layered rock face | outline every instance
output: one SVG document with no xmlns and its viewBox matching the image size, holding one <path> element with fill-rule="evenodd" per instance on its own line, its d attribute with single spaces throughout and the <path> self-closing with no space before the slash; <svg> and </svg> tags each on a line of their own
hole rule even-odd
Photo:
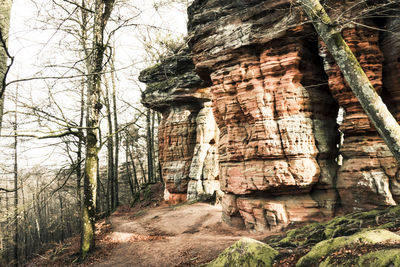
<svg viewBox="0 0 400 267">
<path fill-rule="evenodd" d="M 286 12 L 290 1 L 254 1 L 250 3 L 236 0 L 234 4 L 226 5 L 220 1 L 218 7 L 215 1 L 196 1 L 191 10 L 191 47 L 197 69 L 203 79 L 211 81 L 211 85 L 215 117 L 221 132 L 219 145 L 221 189 L 227 193 L 223 201 L 224 211 L 224 219 L 232 224 L 238 224 L 242 219 L 247 227 L 261 231 L 275 229 L 294 221 L 321 220 L 332 216 L 336 200 L 336 195 L 333 188 L 336 172 L 337 139 L 336 120 L 338 107 L 326 85 L 327 78 L 323 71 L 322 61 L 318 54 L 317 41 L 310 26 L 301 26 L 284 30 L 287 21 L 296 21 L 296 15 Z M 216 14 L 225 14 L 215 20 L 209 13 L 211 9 Z M 273 16 L 263 15 L 272 12 Z"/>
<path fill-rule="evenodd" d="M 339 69 L 327 51 L 323 43 L 321 41 L 320 54 L 324 61 L 324 67 L 329 79 L 329 86 L 335 99 L 344 110 L 343 124 L 339 127 L 344 136 L 344 141 L 340 149 L 340 153 L 343 157 L 343 163 L 338 172 L 337 187 L 341 200 L 341 211 L 350 212 L 370 209 L 381 206 L 396 205 L 399 201 L 399 166 L 386 145 L 364 112 L 357 99 L 345 82 Z M 357 58 L 373 86 L 394 116 L 399 118 L 400 66 L 399 62 L 400 54 L 400 40 L 398 36 L 400 29 L 399 14 L 393 14 L 387 13 L 387 18 L 382 19 L 384 12 L 380 11 L 381 20 L 359 19 L 354 23 L 347 24 L 341 33 L 344 39 Z M 364 12 L 366 6 L 361 5 L 352 12 L 344 12 L 349 20 Z M 335 11 L 331 16 L 349 9 L 351 4 L 336 3 Z M 364 17 L 375 17 L 370 14 Z"/>
<path fill-rule="evenodd" d="M 340 149 L 340 153 L 343 157 L 343 163 L 338 172 L 337 189 L 340 195 L 343 212 L 357 211 L 374 208 L 378 206 L 395 205 L 399 201 L 398 194 L 399 190 L 398 183 L 398 164 L 368 118 L 355 96 L 344 80 L 339 69 L 322 43 L 320 55 L 324 58 L 326 72 L 329 77 L 329 83 L 333 96 L 344 109 L 345 113 L 340 129 L 344 135 L 344 141 Z M 388 83 L 383 86 L 383 67 L 387 68 L 387 73 L 397 69 L 395 63 L 385 62 L 383 52 L 385 42 L 379 43 L 379 31 L 372 29 L 378 27 L 367 21 L 361 21 L 366 25 L 370 24 L 371 28 L 361 27 L 360 26 L 344 29 L 342 34 L 350 48 L 356 56 L 374 87 L 391 109 L 394 114 L 398 113 L 395 104 L 399 86 L 390 82 L 393 75 L 388 73 Z M 391 54 L 395 51 L 387 48 Z M 387 60 L 392 60 L 390 56 Z"/>
<path fill-rule="evenodd" d="M 190 199 L 195 199 L 211 195 L 219 188 L 218 173 L 218 159 L 217 146 L 219 133 L 211 110 L 209 89 L 194 72 L 194 66 L 186 50 L 181 53 L 166 59 L 161 63 L 142 72 L 139 79 L 147 84 L 147 88 L 142 97 L 142 103 L 146 106 L 161 112 L 163 117 L 158 130 L 159 140 L 159 156 L 163 177 L 166 187 L 166 199 L 173 204 Z"/>
<path fill-rule="evenodd" d="M 368 209 L 378 206 L 393 205 L 399 202 L 398 166 L 388 149 L 376 132 L 343 79 L 339 70 L 316 35 L 310 24 L 298 23 L 304 20 L 304 15 L 293 7 L 290 0 L 270 1 L 218 1 L 196 0 L 189 9 L 189 42 L 197 72 L 203 80 L 210 84 L 215 119 L 220 130 L 219 155 L 221 189 L 226 193 L 223 202 L 223 219 L 233 225 L 245 224 L 247 228 L 263 231 L 277 229 L 292 222 L 323 220 L 333 216 L 338 207 L 343 212 Z M 394 113 L 398 111 L 399 89 L 399 42 L 396 38 L 399 27 L 399 20 L 393 18 L 383 22 L 391 30 L 380 34 L 369 21 L 360 21 L 368 27 L 356 27 L 350 24 L 343 32 L 343 36 L 355 53 L 374 86 L 379 91 Z M 339 130 L 344 134 L 344 143 L 339 147 L 339 132 L 336 123 L 339 104 L 346 112 Z M 343 158 L 342 166 L 335 162 L 339 152 Z"/>
</svg>

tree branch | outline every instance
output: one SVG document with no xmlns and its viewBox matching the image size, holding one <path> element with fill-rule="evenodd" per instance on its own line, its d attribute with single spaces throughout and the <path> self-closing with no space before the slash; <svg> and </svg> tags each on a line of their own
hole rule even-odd
<svg viewBox="0 0 400 267">
<path fill-rule="evenodd" d="M 17 191 L 18 189 L 19 191 L 19 188 L 10 190 L 5 188 L 1 188 L 0 186 L 0 191 L 3 191 L 8 193 Z"/>
<path fill-rule="evenodd" d="M 9 53 L 6 40 L 4 38 L 3 33 L 1 27 L 0 30 L 0 39 L 1 45 L 3 48 L 7 56 L 11 61 L 10 64 L 8 64 L 2 80 L 2 85 L 0 93 L 0 98 L 2 98 L 4 94 L 6 88 L 8 84 L 6 82 L 7 76 L 14 62 L 14 57 L 9 54 L 11 53 Z"/>
</svg>

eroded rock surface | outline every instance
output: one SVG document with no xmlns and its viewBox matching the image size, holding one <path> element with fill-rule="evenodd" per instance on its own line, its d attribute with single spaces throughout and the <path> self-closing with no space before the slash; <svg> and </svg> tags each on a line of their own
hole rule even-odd
<svg viewBox="0 0 400 267">
<path fill-rule="evenodd" d="M 320 41 L 311 25 L 306 23 L 304 14 L 288 0 L 272 1 L 218 1 L 196 0 L 189 9 L 189 43 L 197 74 L 210 85 L 215 119 L 220 130 L 219 155 L 221 189 L 226 193 L 222 202 L 224 220 L 230 224 L 239 226 L 245 224 L 247 228 L 262 231 L 278 229 L 292 222 L 324 220 L 334 215 L 335 211 L 350 212 L 397 204 L 399 200 L 399 167 L 387 147 L 379 136 L 341 75 L 340 71 Z M 400 50 L 398 37 L 400 21 L 393 14 L 386 19 L 372 20 L 360 19 L 353 23 L 347 23 L 342 32 L 345 39 L 355 54 L 372 83 L 390 109 L 398 117 L 400 95 L 399 64 Z M 353 6 L 353 2 L 327 1 L 332 17 L 351 21 L 359 14 L 366 14 L 372 10 L 367 3 Z M 338 129 L 337 121 L 339 106 L 343 108 L 345 114 Z M 339 140 L 340 131 L 345 139 L 342 145 Z M 377 31 L 376 27 L 382 27 L 389 31 Z"/>
<path fill-rule="evenodd" d="M 181 202 L 187 199 L 196 199 L 205 196 L 213 195 L 215 191 L 219 189 L 218 172 L 219 174 L 217 145 L 219 134 L 212 112 L 210 101 L 209 89 L 204 83 L 194 72 L 194 66 L 186 50 L 176 55 L 168 58 L 159 64 L 145 70 L 141 73 L 140 80 L 146 83 L 147 87 L 141 98 L 144 105 L 162 113 L 163 117 L 158 130 L 159 138 L 159 155 L 162 171 L 162 175 L 166 185 L 166 199 L 173 203 Z"/>
<path fill-rule="evenodd" d="M 226 193 L 224 201 L 224 219 L 231 224 L 240 224 L 237 218 L 242 218 L 247 228 L 263 231 L 275 229 L 294 221 L 321 220 L 331 217 L 336 201 L 336 195 L 333 189 L 337 166 L 335 159 L 337 152 L 336 144 L 338 139 L 336 121 L 338 107 L 329 90 L 321 59 L 318 55 L 317 39 L 310 26 L 286 27 L 299 18 L 296 12 L 286 12 L 290 7 L 289 1 L 238 1 L 228 4 L 223 1 L 195 1 L 190 10 L 190 43 L 197 70 L 203 79 L 210 82 L 215 117 L 221 133 L 219 145 L 220 175 L 221 189 Z"/>
<path fill-rule="evenodd" d="M 269 1 L 228 1 L 195 0 L 189 8 L 189 38 L 190 56 L 171 57 L 161 64 L 144 71 L 141 79 L 149 85 L 143 97 L 144 104 L 163 113 L 163 120 L 160 127 L 160 155 L 164 177 L 171 199 L 198 199 L 215 191 L 218 186 L 225 192 L 222 202 L 224 220 L 231 225 L 262 231 L 278 230 L 292 222 L 323 221 L 337 214 L 399 204 L 400 198 L 400 177 L 399 166 L 371 123 L 344 79 L 339 69 L 309 23 L 299 7 L 289 0 Z M 368 12 L 383 12 L 370 6 L 380 1 L 365 2 L 353 6 L 353 1 L 325 1 L 332 19 L 341 19 L 342 35 L 354 53 L 375 88 L 394 115 L 400 120 L 400 20 L 397 13 L 381 13 L 377 19 Z M 344 116 L 337 115 L 340 106 Z"/>
<path fill-rule="evenodd" d="M 344 136 L 344 141 L 340 148 L 340 153 L 343 157 L 343 163 L 340 167 L 336 186 L 341 198 L 341 207 L 344 212 L 351 212 L 371 209 L 379 206 L 396 205 L 399 200 L 398 166 L 397 162 L 363 110 L 357 99 L 345 81 L 338 67 L 321 41 L 320 55 L 324 60 L 325 70 L 329 78 L 329 85 L 333 95 L 339 104 L 344 109 L 345 113 L 340 129 Z M 399 32 L 399 23 L 391 19 L 387 26 L 390 32 L 383 34 L 376 30 L 379 26 L 368 20 L 361 20 L 355 25 L 350 25 L 342 31 L 343 37 L 357 58 L 372 84 L 394 115 L 398 117 L 398 95 L 400 87 L 398 78 L 399 64 L 393 61 L 400 56 L 399 41 L 393 41 L 395 31 Z"/>
</svg>

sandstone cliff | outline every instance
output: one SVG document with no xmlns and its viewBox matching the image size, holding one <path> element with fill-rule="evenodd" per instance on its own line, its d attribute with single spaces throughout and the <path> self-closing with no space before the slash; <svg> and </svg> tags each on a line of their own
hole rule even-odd
<svg viewBox="0 0 400 267">
<path fill-rule="evenodd" d="M 228 223 L 237 224 L 243 220 L 247 227 L 263 231 L 298 221 L 324 220 L 334 215 L 335 211 L 347 212 L 397 204 L 399 200 L 398 165 L 362 110 L 355 97 L 346 84 L 339 70 L 309 24 L 300 10 L 288 0 L 272 1 L 214 1 L 196 0 L 189 9 L 189 42 L 197 72 L 204 81 L 210 83 L 215 118 L 221 131 L 219 146 L 221 188 L 226 194 L 223 201 L 224 217 Z M 368 15 L 369 6 L 361 5 L 353 7 L 351 2 L 330 1 L 332 16 L 342 16 L 348 20 L 357 17 L 354 23 L 347 23 L 342 33 L 375 87 L 398 117 L 399 67 L 399 41 L 397 36 L 399 29 L 398 19 L 391 16 L 380 21 L 363 18 L 358 14 Z M 343 108 L 345 114 L 339 129 L 336 123 L 339 106 Z M 377 31 L 377 27 L 384 27 L 390 31 Z M 339 140 L 339 133 L 344 137 L 343 145 Z"/>
<path fill-rule="evenodd" d="M 190 43 L 196 68 L 202 78 L 212 83 L 211 89 L 215 116 L 221 132 L 219 145 L 220 161 L 220 178 L 222 190 L 227 193 L 223 201 L 225 220 L 233 224 L 240 223 L 241 217 L 247 227 L 262 231 L 271 230 L 294 221 L 321 220 L 331 217 L 336 203 L 336 195 L 333 184 L 336 177 L 337 166 L 336 161 L 338 136 L 336 121 L 338 106 L 331 95 L 323 68 L 323 61 L 318 55 L 317 39 L 310 26 L 287 27 L 299 20 L 300 16 L 294 12 L 287 12 L 290 8 L 290 1 L 237 1 L 228 5 L 222 1 L 195 1 L 189 11 L 190 23 Z"/>
<path fill-rule="evenodd" d="M 188 199 L 196 199 L 212 195 L 219 189 L 219 180 L 218 155 L 217 148 L 219 133 L 212 112 L 210 101 L 210 90 L 200 78 L 194 73 L 194 66 L 187 50 L 167 58 L 157 65 L 142 71 L 139 79 L 148 86 L 142 97 L 142 103 L 146 106 L 162 113 L 163 118 L 159 127 L 159 155 L 163 178 L 166 184 L 166 199 L 173 203 L 184 201 Z"/>
<path fill-rule="evenodd" d="M 174 194 L 187 194 L 190 198 L 207 189 L 205 181 L 219 179 L 221 190 L 225 193 L 222 202 L 224 220 L 230 224 L 260 231 L 276 230 L 293 222 L 324 221 L 338 214 L 399 204 L 400 198 L 400 177 L 399 166 L 363 111 L 356 98 L 347 85 L 339 69 L 301 10 L 289 0 L 269 1 L 227 1 L 195 0 L 188 10 L 189 20 L 189 45 L 194 67 L 187 57 L 184 64 L 179 62 L 167 71 L 159 66 L 144 72 L 142 78 L 149 85 L 143 100 L 149 106 L 164 113 L 164 119 L 160 131 L 161 157 L 168 190 Z M 367 5 L 378 1 L 355 5 L 350 1 L 331 0 L 324 2 L 330 6 L 329 13 L 335 19 L 340 19 L 344 38 L 352 49 L 375 88 L 394 115 L 400 119 L 400 21 L 399 16 Z M 153 83 L 159 89 L 153 90 Z M 378 17 L 373 12 L 380 12 Z"/>
</svg>

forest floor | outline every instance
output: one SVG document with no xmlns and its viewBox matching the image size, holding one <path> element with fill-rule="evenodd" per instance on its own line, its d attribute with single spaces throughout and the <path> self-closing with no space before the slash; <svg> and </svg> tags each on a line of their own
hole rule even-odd
<svg viewBox="0 0 400 267">
<path fill-rule="evenodd" d="M 400 236 L 400 207 L 390 207 L 385 209 L 351 214 L 335 218 L 328 222 L 309 224 L 303 227 L 294 226 L 290 231 L 272 234 L 252 234 L 246 231 L 230 227 L 221 221 L 221 206 L 207 203 L 187 203 L 176 205 L 168 205 L 162 201 L 162 190 L 155 185 L 155 190 L 151 189 L 148 197 L 142 197 L 135 207 L 119 207 L 109 218 L 98 221 L 96 229 L 96 250 L 82 263 L 78 263 L 80 240 L 79 236 L 72 237 L 41 254 L 24 265 L 28 267 L 63 266 L 118 266 L 159 267 L 166 266 L 171 267 L 196 266 L 213 260 L 226 248 L 242 237 L 249 237 L 267 243 L 277 250 L 279 254 L 274 261 L 273 266 L 295 266 L 298 260 L 312 249 L 315 244 L 327 239 L 338 238 L 376 229 L 386 229 Z M 363 242 L 336 248 L 329 256 L 333 262 L 338 262 L 335 266 L 353 266 L 353 262 L 368 252 L 382 250 L 400 251 L 400 242 L 372 245 Z M 158 192 L 154 198 L 153 191 Z M 319 260 L 325 260 L 325 256 Z M 346 261 L 351 262 L 346 265 Z"/>
<path fill-rule="evenodd" d="M 93 266 L 192 266 L 211 261 L 218 256 L 221 252 L 243 236 L 249 236 L 248 232 L 231 228 L 221 222 L 221 207 L 203 203 L 196 203 L 191 205 L 152 208 L 132 215 L 128 212 L 117 212 L 111 218 L 112 229 L 105 239 L 116 244 L 113 250 L 108 257 L 99 262 L 94 263 Z M 258 238 L 262 240 L 262 236 L 251 236 Z"/>
<path fill-rule="evenodd" d="M 79 246 L 79 236 L 74 237 L 35 258 L 25 265 L 30 267 L 39 266 L 164 266 L 193 266 L 208 262 L 215 258 L 225 249 L 244 236 L 262 240 L 266 235 L 255 235 L 243 230 L 239 230 L 228 226 L 221 221 L 221 206 L 204 203 L 180 204 L 171 206 L 158 202 L 152 202 L 148 207 L 139 209 L 137 208 L 121 207 L 106 220 L 102 220 L 97 223 L 96 251 L 83 263 L 77 263 Z"/>
</svg>

